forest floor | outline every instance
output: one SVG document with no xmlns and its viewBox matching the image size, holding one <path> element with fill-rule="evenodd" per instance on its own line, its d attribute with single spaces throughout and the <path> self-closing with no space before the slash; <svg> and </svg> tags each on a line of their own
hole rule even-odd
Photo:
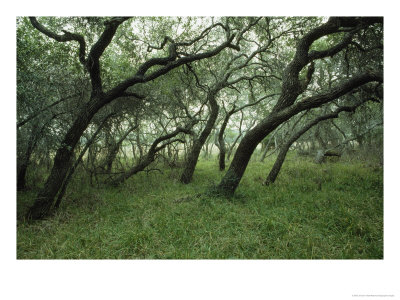
<svg viewBox="0 0 400 300">
<path fill-rule="evenodd" d="M 230 199 L 212 197 L 205 195 L 184 201 L 177 200 L 204 192 L 218 182 L 222 175 L 218 170 L 216 159 L 199 162 L 192 183 L 185 185 L 179 183 L 180 169 L 145 172 L 136 175 L 119 188 L 101 187 L 92 187 L 78 177 L 72 182 L 58 213 L 46 220 L 28 223 L 19 217 L 17 221 L 17 259 L 24 259 L 232 259 L 236 258 L 255 259 L 383 259 L 383 171 L 381 167 L 359 162 L 327 162 L 319 166 L 308 159 L 300 158 L 293 154 L 285 162 L 275 184 L 267 187 L 262 184 L 274 162 L 272 158 L 264 163 L 251 162 L 234 197 Z M 17 214 L 21 217 L 34 198 L 36 190 L 17 193 Z"/>
</svg>

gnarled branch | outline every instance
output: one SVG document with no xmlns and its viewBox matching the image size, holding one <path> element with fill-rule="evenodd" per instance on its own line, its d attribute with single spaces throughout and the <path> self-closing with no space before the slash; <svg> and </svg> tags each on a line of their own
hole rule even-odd
<svg viewBox="0 0 400 300">
<path fill-rule="evenodd" d="M 29 17 L 30 21 L 34 28 L 35 28 L 47 36 L 59 42 L 77 41 L 79 44 L 79 59 L 82 64 L 85 65 L 86 61 L 85 57 L 86 49 L 86 43 L 84 37 L 78 34 L 69 32 L 64 30 L 63 29 L 64 34 L 62 35 L 57 34 L 51 31 L 37 21 L 36 17 Z"/>
<path fill-rule="evenodd" d="M 208 51 L 200 53 L 190 55 L 176 59 L 174 59 L 174 55 L 169 55 L 168 57 L 151 59 L 140 66 L 137 73 L 133 76 L 125 80 L 108 92 L 105 101 L 109 102 L 118 97 L 129 87 L 138 83 L 143 83 L 148 82 L 157 78 L 180 66 L 196 61 L 214 56 L 218 54 L 223 50 L 228 47 L 232 47 L 231 43 L 234 38 L 234 34 L 230 38 L 220 45 Z M 151 67 L 157 65 L 164 65 L 160 68 L 147 75 L 145 74 Z"/>
</svg>

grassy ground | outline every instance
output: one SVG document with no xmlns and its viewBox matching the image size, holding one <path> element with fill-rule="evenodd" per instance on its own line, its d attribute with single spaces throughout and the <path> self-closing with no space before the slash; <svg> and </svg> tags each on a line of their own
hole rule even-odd
<svg viewBox="0 0 400 300">
<path fill-rule="evenodd" d="M 223 175 L 218 171 L 216 161 L 200 161 L 191 184 L 183 185 L 178 182 L 180 170 L 165 170 L 163 175 L 158 172 L 142 173 L 132 178 L 119 188 L 92 188 L 78 178 L 73 182 L 60 210 L 50 219 L 29 224 L 22 220 L 17 221 L 17 259 L 132 259 L 136 258 L 185 259 L 221 259 L 226 258 L 269 259 L 383 259 L 383 169 L 359 163 L 329 163 L 317 165 L 310 161 L 291 155 L 285 163 L 275 184 L 267 187 L 261 185 L 273 163 L 273 158 L 265 163 L 251 162 L 234 199 L 200 197 L 188 202 L 177 203 L 176 199 L 202 192 L 217 182 Z M 18 193 L 18 215 L 22 214 L 35 195 L 35 191 Z"/>
</svg>

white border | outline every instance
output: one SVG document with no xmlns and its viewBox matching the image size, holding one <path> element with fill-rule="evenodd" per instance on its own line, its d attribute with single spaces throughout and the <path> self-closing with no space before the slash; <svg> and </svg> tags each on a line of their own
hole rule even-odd
<svg viewBox="0 0 400 300">
<path fill-rule="evenodd" d="M 398 280 L 399 258 L 398 228 L 399 198 L 396 194 L 398 167 L 398 126 L 399 97 L 395 90 L 397 86 L 399 65 L 398 54 L 398 11 L 392 1 L 280 1 L 230 1 L 147 1 L 145 5 L 138 5 L 138 1 L 87 2 L 74 0 L 66 2 L 44 1 L 17 1 L 3 5 L 1 21 L 1 57 L 3 61 L 1 75 L 2 89 L 7 89 L 1 98 L 4 110 L 1 120 L 1 149 L 2 167 L 1 178 L 2 192 L 1 227 L 2 244 L 1 249 L 0 298 L 5 299 L 219 299 L 355 299 L 352 294 L 395 294 L 390 299 L 398 299 L 400 295 Z M 385 214 L 385 260 L 340 261 L 280 260 L 223 260 L 157 261 L 152 260 L 120 261 L 16 261 L 15 196 L 15 16 L 27 15 L 123 15 L 127 14 L 138 15 L 287 15 L 376 15 L 385 17 Z"/>
</svg>

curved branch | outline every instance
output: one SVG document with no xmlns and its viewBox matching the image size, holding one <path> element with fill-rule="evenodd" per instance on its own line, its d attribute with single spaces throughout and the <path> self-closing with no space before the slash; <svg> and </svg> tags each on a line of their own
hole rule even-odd
<svg viewBox="0 0 400 300">
<path fill-rule="evenodd" d="M 229 80 L 228 79 L 232 74 L 232 73 L 236 71 L 244 68 L 250 65 L 250 63 L 254 57 L 258 54 L 260 54 L 266 51 L 272 46 L 274 41 L 285 35 L 286 33 L 290 32 L 290 29 L 282 32 L 278 35 L 274 37 L 269 37 L 268 41 L 264 46 L 260 46 L 254 51 L 249 55 L 244 54 L 240 54 L 229 61 L 225 67 L 226 72 L 225 76 L 225 80 Z M 243 62 L 238 65 L 231 68 L 231 64 L 243 56 L 246 58 Z M 259 19 L 258 18 L 256 23 L 257 23 Z"/>
<path fill-rule="evenodd" d="M 157 149 L 158 144 L 173 137 L 174 137 L 180 133 L 190 134 L 192 133 L 191 128 L 192 128 L 194 124 L 192 123 L 185 127 L 186 128 L 181 127 L 177 127 L 174 131 L 170 133 L 160 137 L 155 140 L 154 141 L 151 146 L 148 152 L 149 154 L 150 155 L 154 155 L 158 150 Z"/>
<path fill-rule="evenodd" d="M 185 143 L 185 141 L 181 139 L 177 138 L 178 139 L 174 139 L 169 141 L 165 143 L 160 146 L 157 147 L 153 150 L 156 152 L 158 152 L 163 149 L 167 146 L 171 144 L 176 142 Z"/>
<path fill-rule="evenodd" d="M 348 80 L 337 86 L 333 88 L 329 91 L 325 93 L 309 97 L 300 102 L 299 102 L 276 113 L 271 115 L 272 119 L 279 118 L 287 119 L 296 114 L 307 109 L 314 108 L 334 100 L 359 87 L 367 83 L 372 82 L 383 82 L 383 77 L 382 73 L 369 73 L 359 74 L 354 76 Z M 268 116 L 267 119 L 271 119 Z"/>
<path fill-rule="evenodd" d="M 88 60 L 90 59 L 89 58 L 93 60 L 98 60 L 103 53 L 104 51 L 110 43 L 115 33 L 119 26 L 120 25 L 125 21 L 129 19 L 129 17 L 114 17 L 109 20 L 104 22 L 105 27 L 107 27 L 105 29 L 97 41 L 92 47 L 88 55 Z"/>
<path fill-rule="evenodd" d="M 309 60 L 321 59 L 322 58 L 330 56 L 331 57 L 333 56 L 342 50 L 350 44 L 354 35 L 354 32 L 349 32 L 351 33 L 346 34 L 342 41 L 341 41 L 336 45 L 331 47 L 331 48 L 321 51 L 317 51 L 313 50 L 309 52 L 308 57 Z"/>
<path fill-rule="evenodd" d="M 129 178 L 137 173 L 142 171 L 156 159 L 155 155 L 161 150 L 170 144 L 178 141 L 181 142 L 185 142 L 180 139 L 176 139 L 170 140 L 172 138 L 176 136 L 180 133 L 184 133 L 187 134 L 191 133 L 191 129 L 195 123 L 191 123 L 184 128 L 179 127 L 171 133 L 164 135 L 158 138 L 153 142 L 146 155 L 142 158 L 138 164 L 134 166 L 129 170 L 118 177 L 110 180 L 110 185 L 116 186 L 120 184 Z M 158 144 L 169 139 L 162 145 L 158 147 Z"/>
<path fill-rule="evenodd" d="M 250 22 L 249 23 L 246 27 L 241 30 L 237 36 L 236 41 L 236 45 L 240 45 L 239 44 L 244 34 L 251 29 L 251 27 L 255 26 L 262 18 L 263 17 L 259 17 L 257 18 L 250 18 Z"/>
<path fill-rule="evenodd" d="M 203 90 L 205 92 L 209 91 L 206 89 L 209 88 L 205 85 L 201 84 L 197 74 L 193 68 L 192 67 L 190 63 L 186 64 L 187 69 L 192 73 L 196 81 L 196 86 Z"/>
<path fill-rule="evenodd" d="M 163 58 L 156 59 L 151 59 L 143 64 L 139 67 L 139 71 L 133 76 L 125 80 L 112 89 L 107 93 L 107 97 L 105 97 L 105 101 L 108 102 L 118 97 L 129 87 L 138 83 L 143 83 L 148 82 L 157 78 L 182 65 L 186 64 L 203 59 L 207 58 L 212 57 L 218 54 L 223 50 L 228 47 L 232 47 L 231 43 L 234 38 L 233 34 L 229 39 L 220 45 L 213 49 L 205 52 L 190 55 L 176 59 L 172 61 L 172 57 L 170 56 Z M 156 70 L 148 75 L 144 75 L 151 66 L 159 65 L 165 63 L 167 63 L 162 67 Z M 170 60 L 167 62 L 165 61 Z"/>
<path fill-rule="evenodd" d="M 150 52 L 151 52 L 151 49 L 162 50 L 167 42 L 175 43 L 173 39 L 168 36 L 165 36 L 163 41 L 159 47 L 154 46 L 150 45 L 148 45 L 147 51 Z"/>
<path fill-rule="evenodd" d="M 244 108 L 256 105 L 262 101 L 263 100 L 267 98 L 268 98 L 279 95 L 280 94 L 270 94 L 268 95 L 267 95 L 263 97 L 262 97 L 256 101 L 251 103 L 249 103 L 238 108 L 234 109 L 233 108 L 232 114 L 233 114 L 244 109 Z"/>
<path fill-rule="evenodd" d="M 92 86 L 92 92 L 96 94 L 102 93 L 102 83 L 100 75 L 100 67 L 99 58 L 110 43 L 119 25 L 128 19 L 127 17 L 114 17 L 104 23 L 105 29 L 97 41 L 92 47 L 88 55 L 87 59 L 85 59 L 86 51 L 86 44 L 83 36 L 63 30 L 64 35 L 59 35 L 49 30 L 38 22 L 35 17 L 29 17 L 30 21 L 35 28 L 47 36 L 59 42 L 76 41 L 80 44 L 79 55 L 79 60 L 86 68 L 90 74 Z"/>
<path fill-rule="evenodd" d="M 157 65 L 161 65 L 164 66 L 173 61 L 177 58 L 176 44 L 172 43 L 171 44 L 168 49 L 169 55 L 166 57 L 158 58 L 154 58 L 150 59 L 141 65 L 138 70 L 136 74 L 138 76 L 144 76 L 147 71 L 152 67 Z"/>
<path fill-rule="evenodd" d="M 77 41 L 79 44 L 79 60 L 84 66 L 86 62 L 85 58 L 86 48 L 86 43 L 83 36 L 80 35 L 75 33 L 71 33 L 67 31 L 63 30 L 64 34 L 65 35 L 59 35 L 49 30 L 37 21 L 36 17 L 29 17 L 30 21 L 34 28 L 35 28 L 47 36 L 59 42 Z"/>
<path fill-rule="evenodd" d="M 162 50 L 168 41 L 171 43 L 175 44 L 177 46 L 190 46 L 196 42 L 204 38 L 213 28 L 218 26 L 222 27 L 227 32 L 227 28 L 221 23 L 215 23 L 203 30 L 201 34 L 199 36 L 192 40 L 187 42 L 178 42 L 176 43 L 171 37 L 167 36 L 165 36 L 163 41 L 159 47 L 156 46 L 148 45 L 147 51 L 149 52 L 153 49 Z"/>
</svg>

